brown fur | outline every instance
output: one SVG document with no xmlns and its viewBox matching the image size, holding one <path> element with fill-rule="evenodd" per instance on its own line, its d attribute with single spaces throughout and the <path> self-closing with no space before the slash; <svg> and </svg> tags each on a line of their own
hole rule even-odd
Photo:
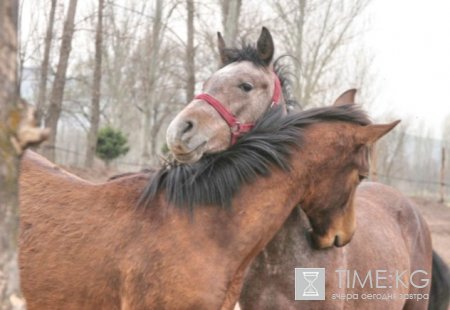
<svg viewBox="0 0 450 310">
<path fill-rule="evenodd" d="M 21 216 L 20 261 L 23 291 L 30 309 L 232 309 L 239 297 L 245 270 L 253 259 L 269 242 L 298 203 L 305 205 L 329 197 L 325 205 L 334 207 L 343 201 L 350 201 L 355 188 L 359 182 L 357 167 L 354 163 L 355 150 L 358 145 L 366 143 L 371 135 L 370 127 L 342 122 L 322 122 L 305 127 L 303 135 L 303 147 L 294 152 L 291 162 L 293 169 L 290 173 L 274 169 L 269 177 L 259 177 L 251 186 L 245 185 L 233 200 L 231 209 L 198 207 L 191 218 L 185 211 L 169 205 L 163 199 L 163 193 L 159 195 L 152 208 L 135 210 L 136 203 L 148 179 L 141 175 L 126 177 L 95 186 L 57 168 L 37 155 L 27 151 L 22 163 L 21 190 Z M 333 184 L 348 183 L 348 188 L 341 189 Z M 386 132 L 394 126 L 388 125 Z"/>
<path fill-rule="evenodd" d="M 429 230 L 424 220 L 412 203 L 399 192 L 389 187 L 380 184 L 367 182 L 362 184 L 357 188 L 355 198 L 355 209 L 358 226 L 351 243 L 342 248 L 332 248 L 324 250 L 315 250 L 310 247 L 306 235 L 309 223 L 301 209 L 296 208 L 278 233 L 252 264 L 246 278 L 240 300 L 241 310 L 256 309 L 260 310 L 269 309 L 349 309 L 427 309 L 427 300 L 405 302 L 399 298 L 390 301 L 361 299 L 345 301 L 333 300 L 331 295 L 336 293 L 383 294 L 393 293 L 397 294 L 414 293 L 428 294 L 432 283 L 421 289 L 417 289 L 412 286 L 407 287 L 378 289 L 360 288 L 353 289 L 339 288 L 337 275 L 335 270 L 342 269 L 356 270 L 361 276 L 370 271 L 374 274 L 375 270 L 401 271 L 406 270 L 408 275 L 415 270 L 420 269 L 427 271 L 427 279 L 431 278 L 431 242 Z M 308 268 L 326 268 L 326 301 L 294 301 L 294 271 L 295 267 Z"/>
</svg>

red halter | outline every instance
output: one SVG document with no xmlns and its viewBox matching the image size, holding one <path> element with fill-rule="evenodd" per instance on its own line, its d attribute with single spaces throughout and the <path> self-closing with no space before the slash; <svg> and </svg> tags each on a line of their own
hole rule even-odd
<svg viewBox="0 0 450 310">
<path fill-rule="evenodd" d="M 198 99 L 206 101 L 209 104 L 216 110 L 228 125 L 230 129 L 231 133 L 231 146 L 235 143 L 240 136 L 250 131 L 254 127 L 254 123 L 240 123 L 234 114 L 225 107 L 223 106 L 221 102 L 212 96 L 206 93 L 202 93 L 194 97 L 194 99 Z M 281 91 L 281 84 L 278 76 L 274 73 L 275 80 L 274 85 L 274 90 L 270 107 L 276 106 L 280 103 Z"/>
</svg>

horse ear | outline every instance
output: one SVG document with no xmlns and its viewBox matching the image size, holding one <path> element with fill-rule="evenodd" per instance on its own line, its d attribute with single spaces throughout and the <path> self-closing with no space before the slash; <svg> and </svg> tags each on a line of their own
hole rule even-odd
<svg viewBox="0 0 450 310">
<path fill-rule="evenodd" d="M 379 139 L 390 131 L 400 123 L 400 119 L 389 124 L 373 124 L 362 127 L 361 128 L 357 133 L 357 141 L 362 144 L 370 145 L 377 141 Z"/>
<path fill-rule="evenodd" d="M 259 38 L 257 42 L 257 49 L 259 56 L 264 62 L 267 66 L 271 63 L 274 53 L 274 45 L 272 37 L 269 31 L 266 27 L 262 27 L 262 30 Z"/>
<path fill-rule="evenodd" d="M 355 98 L 357 90 L 358 89 L 349 89 L 340 95 L 335 101 L 333 105 L 334 106 L 340 106 L 348 104 L 354 104 L 355 102 Z"/>
<path fill-rule="evenodd" d="M 226 55 L 225 51 L 226 47 L 225 42 L 220 32 L 217 32 L 218 42 L 218 47 L 219 51 L 220 59 L 222 65 L 226 65 L 228 62 L 228 58 Z"/>
</svg>

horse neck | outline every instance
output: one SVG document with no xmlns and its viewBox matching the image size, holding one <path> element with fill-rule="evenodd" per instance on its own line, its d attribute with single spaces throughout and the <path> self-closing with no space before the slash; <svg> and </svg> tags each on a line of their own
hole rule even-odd
<svg viewBox="0 0 450 310">
<path fill-rule="evenodd" d="M 236 238 L 229 241 L 230 251 L 235 253 L 237 249 L 243 248 L 244 251 L 243 245 L 248 244 L 252 246 L 251 251 L 247 255 L 256 255 L 271 239 L 283 224 L 303 194 L 307 190 L 309 182 L 306 177 L 301 171 L 305 171 L 305 167 L 304 163 L 299 163 L 288 173 L 275 169 L 271 173 L 270 177 L 263 177 L 259 179 L 253 184 L 243 187 L 240 193 L 233 201 L 229 226 L 236 232 L 232 235 Z M 292 158 L 296 157 L 294 153 Z"/>
<path fill-rule="evenodd" d="M 286 180 L 290 175 L 278 170 L 272 172 L 271 177 L 258 179 L 254 184 L 243 187 L 240 193 L 233 201 L 232 210 L 229 211 L 228 221 L 223 221 L 224 216 L 222 212 L 218 212 L 217 221 L 218 225 L 208 225 L 214 229 L 214 233 L 209 232 L 209 235 L 216 239 L 216 243 L 221 245 L 220 265 L 226 266 L 227 274 L 233 277 L 226 282 L 229 283 L 223 310 L 229 305 L 233 305 L 237 302 L 246 271 L 252 261 L 264 248 L 282 226 L 296 204 L 298 195 L 303 192 L 303 182 L 291 183 Z M 210 255 L 210 249 L 205 249 L 206 255 Z"/>
</svg>

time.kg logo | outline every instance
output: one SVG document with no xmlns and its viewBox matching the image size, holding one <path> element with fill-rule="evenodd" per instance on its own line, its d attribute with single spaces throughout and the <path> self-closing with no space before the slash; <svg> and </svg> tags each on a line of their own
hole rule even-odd
<svg viewBox="0 0 450 310">
<path fill-rule="evenodd" d="M 295 300 L 325 300 L 325 268 L 295 268 Z"/>
</svg>

